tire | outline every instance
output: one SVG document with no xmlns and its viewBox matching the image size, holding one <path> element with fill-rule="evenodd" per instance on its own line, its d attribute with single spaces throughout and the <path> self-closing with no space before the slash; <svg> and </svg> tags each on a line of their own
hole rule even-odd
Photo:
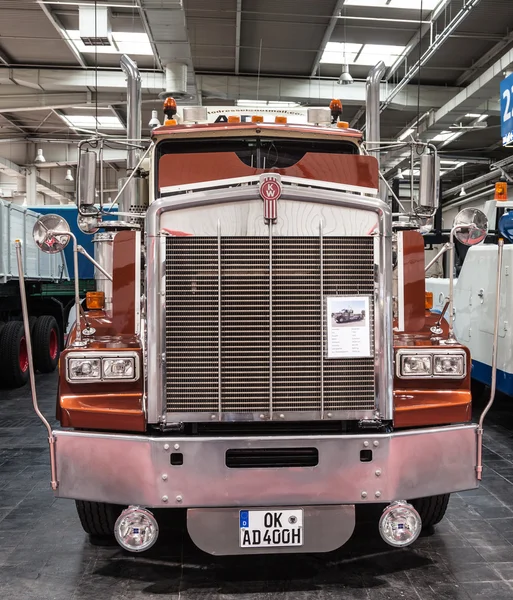
<svg viewBox="0 0 513 600">
<path fill-rule="evenodd" d="M 2 374 L 1 379 L 3 384 L 12 388 L 20 387 L 26 384 L 29 378 L 28 359 L 28 355 L 23 324 L 21 321 L 11 321 L 6 323 L 1 332 L 0 337 L 0 365 L 2 365 Z"/>
<path fill-rule="evenodd" d="M 114 529 L 115 523 L 122 510 L 121 506 L 104 503 L 76 500 L 76 508 L 82 527 L 86 533 L 93 537 L 93 542 L 97 539 L 114 536 Z"/>
<path fill-rule="evenodd" d="M 412 500 L 411 503 L 419 514 L 422 520 L 422 525 L 423 529 L 428 529 L 439 523 L 443 518 L 446 512 L 451 494 L 440 495 Z"/>
<path fill-rule="evenodd" d="M 56 368 L 58 363 L 60 350 L 59 347 L 59 331 L 56 319 L 52 316 L 42 316 L 37 319 L 34 327 L 33 336 L 33 355 L 35 368 L 42 373 L 48 373 L 53 372 Z"/>
<path fill-rule="evenodd" d="M 29 317 L 29 327 L 31 336 L 33 336 L 34 332 L 34 328 L 37 321 L 37 317 L 33 316 Z"/>
</svg>

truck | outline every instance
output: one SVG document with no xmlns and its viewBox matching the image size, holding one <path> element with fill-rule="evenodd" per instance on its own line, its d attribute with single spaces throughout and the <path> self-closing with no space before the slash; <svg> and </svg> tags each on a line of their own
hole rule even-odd
<svg viewBox="0 0 513 600">
<path fill-rule="evenodd" d="M 200 108 L 183 109 L 182 123 L 176 123 L 176 103 L 169 96 L 164 103 L 165 124 L 153 130 L 150 144 L 133 145 L 140 137 L 140 79 L 136 66 L 124 56 L 129 101 L 127 178 L 120 190 L 119 220 L 106 223 L 92 205 L 86 178 L 94 173 L 92 151 L 82 148 L 80 212 L 96 237 L 97 289 L 83 314 L 79 311 L 60 360 L 57 412 L 60 427 L 52 430 L 48 423 L 52 487 L 57 497 L 75 499 L 80 523 L 92 539 L 112 535 L 126 551 L 140 552 L 152 547 L 159 535 L 158 511 L 186 512 L 188 533 L 199 548 L 214 555 L 330 551 L 343 545 L 354 533 L 356 504 L 383 505 L 378 530 L 391 547 L 407 546 L 443 518 L 451 493 L 478 487 L 481 474 L 481 430 L 471 421 L 470 356 L 465 345 L 448 342 L 447 324 L 432 333 L 438 319 L 426 306 L 424 243 L 417 226 L 393 222 L 391 205 L 382 198 L 376 147 L 363 144 L 363 135 L 341 120 L 341 102 L 311 110 L 305 124 L 288 124 L 283 116 L 270 123 L 258 115 L 244 123 L 232 116 L 227 122 L 205 123 Z M 371 71 L 367 85 L 367 137 L 376 144 L 379 139 L 379 83 L 385 68 L 382 62 Z M 331 316 L 340 302 L 365 307 L 365 324 L 356 328 L 332 328 Z M 39 247 L 49 252 L 64 246 L 66 235 L 42 225 L 34 231 Z M 436 210 L 436 183 L 420 207 L 423 217 Z"/>
<path fill-rule="evenodd" d="M 338 323 L 343 323 L 355 321 L 362 321 L 365 317 L 365 312 L 364 310 L 357 313 L 354 312 L 353 309 L 346 309 L 332 314 L 332 318 Z"/>
<path fill-rule="evenodd" d="M 29 312 L 29 323 L 34 343 L 34 358 L 35 368 L 42 373 L 52 372 L 57 368 L 60 351 L 64 344 L 65 325 L 67 310 L 71 297 L 68 292 L 69 278 L 66 258 L 60 254 L 51 256 L 40 253 L 32 238 L 32 229 L 41 213 L 0 199 L 0 366 L 0 386 L 10 388 L 20 387 L 27 383 L 29 376 L 29 370 L 26 339 L 22 322 L 21 302 L 18 281 L 19 277 L 13 243 L 15 239 L 23 240 L 26 290 Z"/>
</svg>

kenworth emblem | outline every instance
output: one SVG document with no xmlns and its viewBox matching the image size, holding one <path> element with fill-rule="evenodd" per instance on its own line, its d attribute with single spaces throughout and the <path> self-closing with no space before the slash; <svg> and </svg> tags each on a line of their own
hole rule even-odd
<svg viewBox="0 0 513 600">
<path fill-rule="evenodd" d="M 264 203 L 264 219 L 267 221 L 275 221 L 277 218 L 277 200 L 281 197 L 282 191 L 281 176 L 277 174 L 267 174 L 269 173 L 260 175 L 260 186 L 259 191 Z"/>
</svg>

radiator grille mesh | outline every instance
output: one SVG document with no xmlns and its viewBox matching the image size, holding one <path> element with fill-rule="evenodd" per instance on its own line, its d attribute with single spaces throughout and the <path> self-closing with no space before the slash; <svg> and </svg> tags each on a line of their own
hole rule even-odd
<svg viewBox="0 0 513 600">
<path fill-rule="evenodd" d="M 372 410 L 375 405 L 375 387 L 374 358 L 348 359 L 327 359 L 322 352 L 324 322 L 321 296 L 350 295 L 370 295 L 371 347 L 374 348 L 374 245 L 371 237 L 327 237 L 322 239 L 311 237 L 239 237 L 170 237 L 166 241 L 166 380 L 168 412 L 252 413 L 287 412 L 320 411 L 323 397 L 325 411 Z"/>
</svg>

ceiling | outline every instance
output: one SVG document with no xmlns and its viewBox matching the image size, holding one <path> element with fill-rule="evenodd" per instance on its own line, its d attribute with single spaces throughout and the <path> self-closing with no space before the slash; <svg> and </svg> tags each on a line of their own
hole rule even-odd
<svg viewBox="0 0 513 600">
<path fill-rule="evenodd" d="M 120 49 L 132 56 L 143 74 L 143 133 L 148 136 L 152 108 L 161 111 L 158 95 L 166 86 L 163 68 L 169 62 L 187 63 L 187 104 L 233 105 L 238 100 L 297 101 L 304 105 L 326 104 L 333 95 L 341 98 L 345 106 L 344 118 L 356 127 L 365 126 L 364 80 L 377 59 L 384 59 L 388 67 L 382 87 L 382 139 L 393 140 L 406 133 L 436 144 L 446 158 L 456 157 L 461 165 L 444 176 L 448 187 L 489 170 L 488 162 L 508 158 L 509 150 L 501 147 L 499 104 L 499 82 L 513 66 L 513 4 L 511 0 L 422 0 L 406 0 L 145 0 L 1 0 L 0 11 L 0 156 L 3 143 L 25 140 L 40 144 L 49 139 L 80 140 L 100 125 L 102 133 L 125 136 L 126 108 L 126 85 L 119 67 Z M 106 12 L 112 37 L 118 48 L 84 47 L 80 35 L 79 5 Z M 389 176 L 405 164 L 405 154 L 397 151 L 383 155 L 382 165 Z M 347 61 L 355 83 L 349 87 L 337 85 L 343 61 Z"/>
</svg>

